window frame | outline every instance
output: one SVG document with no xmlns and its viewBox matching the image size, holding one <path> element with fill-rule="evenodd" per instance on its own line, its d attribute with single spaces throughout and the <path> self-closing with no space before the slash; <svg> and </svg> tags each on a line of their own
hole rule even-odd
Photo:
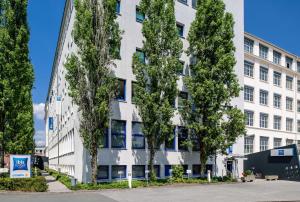
<svg viewBox="0 0 300 202">
<path fill-rule="evenodd" d="M 126 136 L 127 121 L 123 120 L 119 120 L 113 119 L 111 122 L 111 148 L 116 149 L 126 149 L 127 141 L 126 143 L 126 138 L 127 134 Z M 124 129 L 124 134 L 120 133 L 117 133 L 113 131 L 113 122 L 116 122 L 124 124 L 123 127 L 124 127 L 123 131 Z M 123 136 L 123 144 L 124 142 L 123 146 L 117 146 L 113 145 L 113 136 Z"/>
<path fill-rule="evenodd" d="M 141 124 L 141 128 L 142 127 L 142 123 L 141 122 L 133 121 L 132 122 L 132 149 L 145 149 L 146 145 L 145 147 L 146 143 L 145 145 L 146 142 L 144 134 L 143 135 L 141 130 L 141 133 L 133 133 L 134 124 Z M 133 145 L 133 141 L 134 143 L 133 139 L 134 137 L 138 137 L 141 138 L 142 136 L 143 140 L 143 146 L 141 147 L 137 147 Z"/>
</svg>

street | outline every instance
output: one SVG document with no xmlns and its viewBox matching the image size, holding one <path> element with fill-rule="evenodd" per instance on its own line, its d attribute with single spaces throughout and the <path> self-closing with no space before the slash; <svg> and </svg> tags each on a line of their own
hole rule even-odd
<svg viewBox="0 0 300 202">
<path fill-rule="evenodd" d="M 284 181 L 269 181 L 257 180 L 256 182 L 250 183 L 225 184 L 219 185 L 195 185 L 175 186 L 152 188 L 146 188 L 127 190 L 110 190 L 86 192 L 85 191 L 68 193 L 0 193 L 0 202 L 18 202 L 20 201 L 25 202 L 135 202 L 139 201 L 144 202 L 188 202 L 203 201 L 216 202 L 223 201 L 238 202 L 271 201 L 300 201 L 300 190 L 299 192 L 300 182 Z"/>
</svg>

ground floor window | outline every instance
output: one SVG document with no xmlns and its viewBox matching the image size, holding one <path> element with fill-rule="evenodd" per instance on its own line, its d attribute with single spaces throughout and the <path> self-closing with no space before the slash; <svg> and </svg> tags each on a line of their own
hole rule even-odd
<svg viewBox="0 0 300 202">
<path fill-rule="evenodd" d="M 145 178 L 145 166 L 143 165 L 133 165 L 132 168 L 132 177 L 135 178 Z"/>
<path fill-rule="evenodd" d="M 111 127 L 112 127 L 111 132 L 111 142 L 112 148 L 126 148 L 126 121 L 114 120 L 112 120 Z"/>
<path fill-rule="evenodd" d="M 187 128 L 183 127 L 180 127 L 179 125 L 178 130 L 178 149 L 181 150 L 187 151 L 188 150 L 188 146 L 187 146 L 186 142 L 188 138 L 188 132 Z"/>
<path fill-rule="evenodd" d="M 103 166 L 98 166 L 98 170 L 97 177 L 98 180 L 108 180 L 109 178 L 109 166 L 105 165 Z"/>
<path fill-rule="evenodd" d="M 165 149 L 170 150 L 175 150 L 175 129 L 174 127 L 173 133 L 170 137 L 170 138 L 165 140 Z"/>
<path fill-rule="evenodd" d="M 165 165 L 165 177 L 169 177 L 171 174 L 170 170 L 172 169 L 172 165 Z"/>
<path fill-rule="evenodd" d="M 245 154 L 249 154 L 253 153 L 253 147 L 254 137 L 252 136 L 247 136 L 249 137 L 245 137 L 244 140 L 244 152 Z"/>
<path fill-rule="evenodd" d="M 192 172 L 193 176 L 199 176 L 201 175 L 201 171 L 200 164 L 194 164 L 192 167 Z M 211 164 L 207 164 L 205 170 L 205 174 L 207 174 L 208 170 L 212 171 L 213 167 L 213 165 Z"/>
<path fill-rule="evenodd" d="M 267 137 L 260 137 L 260 151 L 263 151 L 268 150 L 269 138 Z"/>
<path fill-rule="evenodd" d="M 274 138 L 273 147 L 276 148 L 281 147 L 281 145 L 282 139 L 280 138 Z"/>
<path fill-rule="evenodd" d="M 155 173 L 157 178 L 161 177 L 160 176 L 160 165 L 154 165 L 154 173 Z"/>
<path fill-rule="evenodd" d="M 132 148 L 135 149 L 144 149 L 145 147 L 145 140 L 142 130 L 142 124 L 138 122 L 132 122 Z"/>
<path fill-rule="evenodd" d="M 126 178 L 126 165 L 113 165 L 112 168 L 112 179 L 119 179 L 121 176 L 121 180 L 122 179 Z"/>
</svg>

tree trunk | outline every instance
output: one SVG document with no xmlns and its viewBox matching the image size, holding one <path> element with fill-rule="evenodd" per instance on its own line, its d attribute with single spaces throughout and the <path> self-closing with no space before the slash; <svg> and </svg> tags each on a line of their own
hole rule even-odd
<svg viewBox="0 0 300 202">
<path fill-rule="evenodd" d="M 149 146 L 150 152 L 149 166 L 150 168 L 150 181 L 154 181 L 156 178 L 156 176 L 154 170 L 154 162 L 155 152 L 154 145 L 154 141 L 151 141 Z"/>
<path fill-rule="evenodd" d="M 97 156 L 98 151 L 97 146 L 96 144 L 92 144 L 91 153 L 91 161 L 92 177 L 92 182 L 93 184 L 97 184 L 97 177 L 98 171 Z"/>
<path fill-rule="evenodd" d="M 204 177 L 205 176 L 206 166 L 207 159 L 208 159 L 206 154 L 206 150 L 205 146 L 201 140 L 200 142 L 200 171 L 201 177 Z"/>
</svg>

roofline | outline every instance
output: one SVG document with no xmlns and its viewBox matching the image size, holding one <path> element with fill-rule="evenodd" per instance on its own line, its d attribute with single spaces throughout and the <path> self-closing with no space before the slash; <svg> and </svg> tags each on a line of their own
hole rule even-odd
<svg viewBox="0 0 300 202">
<path fill-rule="evenodd" d="M 298 55 L 291 53 L 276 45 L 261 38 L 256 36 L 257 35 L 252 34 L 248 32 L 244 32 L 245 36 L 247 36 L 247 35 L 251 37 L 255 38 L 271 46 L 272 46 L 281 51 L 287 53 L 287 54 L 296 58 L 299 63 L 300 61 L 300 57 Z"/>
<path fill-rule="evenodd" d="M 57 68 L 56 63 L 57 65 L 57 62 L 58 54 L 61 48 L 62 36 L 64 30 L 64 26 L 69 3 L 72 0 L 65 0 L 64 11 L 63 16 L 61 20 L 59 35 L 58 36 L 56 49 L 53 62 L 52 67 L 51 75 L 48 88 L 48 91 L 45 103 L 45 110 L 49 99 L 50 90 L 52 86 L 53 76 L 54 78 L 55 71 Z"/>
</svg>

